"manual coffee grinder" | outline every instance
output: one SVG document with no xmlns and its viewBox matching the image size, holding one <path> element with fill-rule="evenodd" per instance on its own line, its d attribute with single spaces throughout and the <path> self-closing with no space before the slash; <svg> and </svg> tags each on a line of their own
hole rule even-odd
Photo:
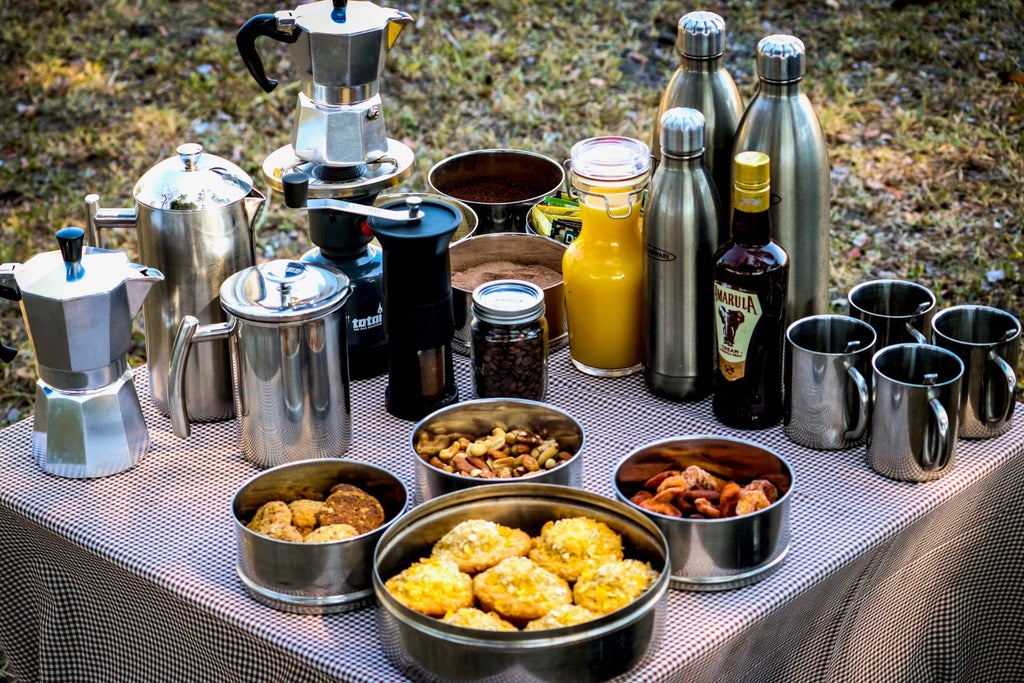
<svg viewBox="0 0 1024 683">
<path fill-rule="evenodd" d="M 103 477 L 133 467 L 149 449 L 150 439 L 128 361 L 132 322 L 153 285 L 165 279 L 160 271 L 131 263 L 123 252 L 83 246 L 85 232 L 79 228 L 66 228 L 56 232 L 60 249 L 35 255 L 23 264 L 0 264 L 0 297 L 20 302 L 26 328 L 34 348 L 38 374 L 32 440 L 32 457 L 43 470 L 54 475 L 75 478 Z"/>
<path fill-rule="evenodd" d="M 236 41 L 243 60 L 254 79 L 268 93 L 277 86 L 277 81 L 267 77 L 254 41 L 262 36 L 292 45 L 293 60 L 301 72 L 301 85 L 294 120 L 292 143 L 273 151 L 264 161 L 262 171 L 271 189 L 283 193 L 283 177 L 296 171 L 308 176 L 308 197 L 313 200 L 331 199 L 372 206 L 380 191 L 397 184 L 411 174 L 414 156 L 410 147 L 387 137 L 379 87 L 386 56 L 404 27 L 413 21 L 410 14 L 364 1 L 324 0 L 284 11 L 254 16 L 240 28 Z M 309 236 L 315 247 L 301 257 L 303 261 L 332 266 L 347 274 L 354 290 L 348 304 L 348 342 L 352 379 L 377 376 L 387 369 L 387 344 L 383 326 L 383 260 L 362 215 L 308 206 Z"/>
<path fill-rule="evenodd" d="M 389 346 L 389 363 L 386 407 L 389 413 L 405 420 L 419 420 L 435 410 L 457 401 L 459 396 L 454 377 L 452 350 L 454 321 L 448 244 L 462 220 L 462 213 L 452 205 L 413 196 L 383 205 L 382 210 L 394 211 L 406 207 L 418 220 L 403 223 L 373 215 L 367 221 L 384 250 L 384 318 Z"/>
<path fill-rule="evenodd" d="M 448 244 L 464 218 L 460 209 L 449 203 L 410 195 L 380 207 L 357 204 L 335 199 L 309 199 L 309 178 L 301 172 L 292 172 L 282 177 L 283 193 L 288 207 L 363 217 L 383 248 L 383 320 L 387 343 L 388 379 L 385 401 L 388 412 L 402 419 L 417 420 L 436 410 L 458 400 L 458 390 L 454 380 L 452 345 L 454 321 Z"/>
</svg>

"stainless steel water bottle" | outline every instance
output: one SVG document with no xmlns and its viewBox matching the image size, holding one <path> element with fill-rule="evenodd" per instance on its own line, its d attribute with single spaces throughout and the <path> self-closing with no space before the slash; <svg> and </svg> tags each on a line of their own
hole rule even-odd
<svg viewBox="0 0 1024 683">
<path fill-rule="evenodd" d="M 652 180 L 645 209 L 644 236 L 645 257 L 644 278 L 645 291 L 644 306 L 644 376 L 651 393 L 673 400 L 699 399 L 711 391 L 715 358 L 713 308 L 713 266 L 720 220 L 720 203 L 704 159 L 705 143 L 705 117 L 694 108 L 673 108 L 663 114 L 660 121 L 662 158 Z"/>
<path fill-rule="evenodd" d="M 726 34 L 724 19 L 716 13 L 704 11 L 686 13 L 678 22 L 676 47 L 681 59 L 664 92 L 653 129 L 651 149 L 655 164 L 660 163 L 660 121 L 665 112 L 676 107 L 688 107 L 700 111 L 705 117 L 704 136 L 705 146 L 704 159 L 715 185 L 722 209 L 717 246 L 728 239 L 729 213 L 731 198 L 731 175 L 734 139 L 743 111 L 743 102 L 735 82 L 723 62 Z"/>
<path fill-rule="evenodd" d="M 774 238 L 789 254 L 791 265 L 787 305 L 787 323 L 806 316 L 826 313 L 828 308 L 830 229 L 830 169 L 827 146 L 819 120 L 807 96 L 801 92 L 800 84 L 805 72 L 805 49 L 802 40 L 790 35 L 770 35 L 761 39 L 757 46 L 758 91 L 746 108 L 736 134 L 735 151 L 761 151 L 771 157 L 771 217 Z"/>
</svg>

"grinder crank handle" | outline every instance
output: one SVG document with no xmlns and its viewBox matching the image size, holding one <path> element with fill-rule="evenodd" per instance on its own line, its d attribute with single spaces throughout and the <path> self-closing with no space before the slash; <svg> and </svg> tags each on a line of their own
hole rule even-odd
<svg viewBox="0 0 1024 683">
<path fill-rule="evenodd" d="M 297 41 L 302 31 L 295 29 L 294 11 L 281 11 L 273 14 L 259 14 L 246 21 L 236 34 L 236 44 L 243 61 L 249 72 L 264 91 L 269 93 L 277 87 L 278 81 L 266 75 L 263 63 L 255 44 L 258 37 L 265 36 L 284 43 L 293 44 Z"/>
<path fill-rule="evenodd" d="M 422 216 L 420 206 L 422 199 L 414 196 L 406 198 L 407 211 L 392 210 L 330 198 L 308 199 L 309 178 L 305 173 L 299 171 L 285 174 L 281 179 L 286 207 L 294 209 L 337 211 L 345 213 L 378 218 L 395 222 L 410 223 L 419 221 Z"/>
</svg>

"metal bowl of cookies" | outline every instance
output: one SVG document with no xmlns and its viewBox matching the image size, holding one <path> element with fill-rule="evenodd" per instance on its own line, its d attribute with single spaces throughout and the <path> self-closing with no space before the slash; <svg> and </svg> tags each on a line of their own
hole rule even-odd
<svg viewBox="0 0 1024 683">
<path fill-rule="evenodd" d="M 521 481 L 578 487 L 582 485 L 584 434 L 582 426 L 571 415 L 549 403 L 514 398 L 488 398 L 460 402 L 438 410 L 422 419 L 413 429 L 411 439 L 416 471 L 416 501 L 421 502 L 449 493 L 483 484 L 510 483 Z"/>
<path fill-rule="evenodd" d="M 765 578 L 781 567 L 790 547 L 790 508 L 794 479 L 790 466 L 780 455 L 761 445 L 732 437 L 702 435 L 651 442 L 629 453 L 619 462 L 612 475 L 615 492 L 618 499 L 649 517 L 664 534 L 670 547 L 672 588 L 693 591 L 715 591 L 743 587 Z"/>
<path fill-rule="evenodd" d="M 569 487 L 530 483 L 479 486 L 446 495 L 417 506 L 384 533 L 375 551 L 373 576 L 378 630 L 386 656 L 407 676 L 426 681 L 514 680 L 553 681 L 602 680 L 624 675 L 648 659 L 663 639 L 669 573 L 667 542 L 655 524 L 637 510 L 605 496 Z"/>
<path fill-rule="evenodd" d="M 387 528 L 406 511 L 409 503 L 407 489 L 399 478 L 385 470 L 368 463 L 345 459 L 313 459 L 280 465 L 254 476 L 236 491 L 232 503 L 237 554 L 237 572 L 246 590 L 259 602 L 283 611 L 307 614 L 343 612 L 367 606 L 373 603 L 371 568 L 374 547 Z"/>
</svg>

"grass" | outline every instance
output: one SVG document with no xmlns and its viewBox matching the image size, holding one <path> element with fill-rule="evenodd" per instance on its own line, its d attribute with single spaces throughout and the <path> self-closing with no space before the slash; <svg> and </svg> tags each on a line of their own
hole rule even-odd
<svg viewBox="0 0 1024 683">
<path fill-rule="evenodd" d="M 729 27 L 726 62 L 746 100 L 756 91 L 754 52 L 757 40 L 768 33 L 793 33 L 807 43 L 808 65 L 804 86 L 825 128 L 833 169 L 831 290 L 837 309 L 846 291 L 860 280 L 888 276 L 915 279 L 935 291 L 942 304 L 980 302 L 1022 313 L 1024 242 L 1024 86 L 1000 76 L 1024 70 L 1024 1 L 921 0 L 898 11 L 887 1 L 708 0 L 698 7 L 720 12 Z M 265 95 L 246 73 L 233 43 L 236 30 L 250 16 L 295 5 L 214 0 L 161 3 L 145 0 L 27 0 L 1 3 L 0 94 L 5 109 L 0 134 L 0 262 L 20 262 L 53 246 L 56 228 L 85 224 L 84 194 L 98 192 L 105 206 L 128 206 L 134 181 L 184 141 L 201 141 L 209 152 L 231 159 L 257 178 L 263 157 L 288 142 L 298 80 L 283 46 L 263 39 L 259 44 L 270 74 L 280 76 L 283 86 Z M 612 1 L 435 0 L 392 4 L 416 17 L 391 53 L 381 87 L 389 135 L 408 144 L 417 154 L 415 170 L 404 189 L 422 191 L 429 166 L 452 153 L 487 147 L 525 148 L 563 160 L 574 141 L 598 134 L 622 134 L 646 139 L 663 89 L 676 65 L 675 24 L 687 6 L 661 0 Z M 31 414 L 35 380 L 34 360 L 17 305 L 0 301 L 0 340 L 22 351 L 15 363 L 0 367 L 0 427 Z M 259 230 L 261 258 L 300 254 L 308 248 L 302 218 L 287 214 L 278 197 Z M 107 231 L 109 245 L 135 254 L 134 237 L 126 231 Z M 142 362 L 142 337 L 136 334 L 135 363 Z"/>
<path fill-rule="evenodd" d="M 823 122 L 833 167 L 831 290 L 838 309 L 847 289 L 861 280 L 886 276 L 912 278 L 932 288 L 943 305 L 978 301 L 1021 313 L 1024 195 L 1024 87 L 999 75 L 1024 70 L 1023 0 L 941 0 L 896 10 L 887 1 L 710 0 L 700 6 L 721 13 L 729 27 L 726 61 L 746 101 L 756 92 L 755 45 L 768 32 L 794 33 L 807 43 L 808 64 L 804 87 Z M 201 141 L 209 152 L 229 158 L 258 178 L 262 158 L 288 141 L 298 82 L 286 46 L 265 39 L 258 43 L 269 73 L 280 78 L 283 86 L 265 95 L 248 75 L 233 44 L 237 28 L 252 15 L 295 6 L 218 0 L 158 3 L 147 0 L 29 0 L 0 6 L 5 38 L 0 44 L 0 93 L 7 109 L 0 135 L 0 261 L 19 262 L 53 246 L 55 229 L 85 223 L 84 194 L 98 191 L 104 206 L 128 206 L 134 181 L 183 141 Z M 416 17 L 390 54 L 381 87 L 389 136 L 406 142 L 416 153 L 415 170 L 403 189 L 422 191 L 429 166 L 452 153 L 487 147 L 527 148 L 563 160 L 574 141 L 597 134 L 620 134 L 647 139 L 663 88 L 677 63 L 673 42 L 682 5 L 661 0 L 608 2 L 496 0 L 391 3 Z M 35 377 L 34 358 L 16 305 L 0 302 L 0 339 L 22 350 L 17 361 L 0 369 L 0 426 L 30 415 Z M 287 213 L 278 197 L 259 229 L 260 257 L 299 255 L 309 247 L 302 217 Z M 130 231 L 106 231 L 108 245 L 136 254 Z M 142 362 L 142 336 L 136 335 L 135 362 Z"/>
</svg>

